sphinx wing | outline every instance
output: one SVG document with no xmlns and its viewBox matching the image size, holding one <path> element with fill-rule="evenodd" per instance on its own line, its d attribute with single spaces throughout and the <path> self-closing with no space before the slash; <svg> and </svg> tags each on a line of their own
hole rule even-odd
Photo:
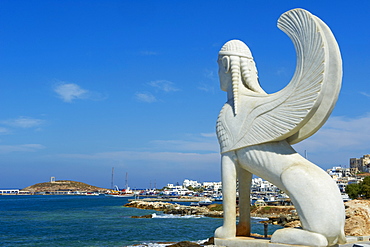
<svg viewBox="0 0 370 247">
<path fill-rule="evenodd" d="M 326 26 L 321 20 L 307 11 L 300 9 L 294 9 L 285 13 L 279 18 L 278 27 L 288 35 L 294 44 L 297 55 L 297 63 L 295 73 L 290 83 L 283 89 L 276 93 L 254 99 L 254 106 L 247 118 L 245 118 L 233 146 L 230 150 L 234 150 L 243 147 L 262 143 L 287 139 L 294 143 L 306 138 L 316 132 L 327 119 L 335 103 L 339 91 L 341 80 L 341 75 L 338 82 L 338 76 L 331 78 L 331 74 L 339 69 L 341 72 L 341 63 L 329 61 L 331 57 L 329 52 L 337 52 L 339 55 L 339 49 L 334 51 L 329 46 L 327 39 L 327 29 L 323 30 Z M 320 108 L 320 105 L 327 94 L 332 91 L 334 100 L 330 100 L 330 107 Z M 321 108 L 320 114 L 326 117 L 319 117 L 319 121 L 313 123 L 309 122 L 315 115 Z M 305 136 L 297 135 L 300 129 L 306 128 Z"/>
</svg>

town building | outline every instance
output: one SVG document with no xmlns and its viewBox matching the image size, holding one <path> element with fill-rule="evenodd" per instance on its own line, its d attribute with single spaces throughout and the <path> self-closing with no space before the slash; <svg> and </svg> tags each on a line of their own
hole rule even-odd
<svg viewBox="0 0 370 247">
<path fill-rule="evenodd" d="M 326 171 L 335 181 L 337 178 L 350 177 L 352 176 L 351 169 L 349 168 L 344 168 L 340 166 L 336 166 L 326 170 Z"/>
<path fill-rule="evenodd" d="M 8 189 L 0 189 L 0 195 L 17 195 L 19 193 L 19 189 L 16 189 L 10 188 Z"/>
<path fill-rule="evenodd" d="M 366 173 L 370 172 L 370 154 L 365 154 L 367 155 L 363 155 L 363 157 L 359 158 L 350 158 L 350 163 L 351 173 L 354 174 L 361 172 L 366 172 Z"/>
<path fill-rule="evenodd" d="M 222 182 L 203 182 L 202 184 L 203 188 L 207 189 L 211 189 L 216 192 L 221 190 L 222 188 Z"/>
<path fill-rule="evenodd" d="M 202 184 L 194 180 L 185 179 L 183 182 L 183 187 L 188 188 L 186 187 L 190 187 L 197 188 L 202 186 Z"/>
</svg>

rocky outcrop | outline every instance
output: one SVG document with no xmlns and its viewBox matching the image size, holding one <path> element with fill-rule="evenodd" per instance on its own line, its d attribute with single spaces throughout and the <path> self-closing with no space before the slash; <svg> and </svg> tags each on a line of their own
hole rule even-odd
<svg viewBox="0 0 370 247">
<path fill-rule="evenodd" d="M 182 241 L 175 244 L 169 245 L 167 246 L 169 247 L 200 247 L 202 246 L 193 242 L 187 241 Z"/>
<path fill-rule="evenodd" d="M 269 220 L 261 222 L 266 223 L 278 225 L 281 225 L 285 227 L 294 227 L 297 225 L 290 222 L 294 222 L 298 221 L 299 223 L 299 217 L 294 207 L 295 206 L 263 206 L 261 207 L 253 207 L 251 211 L 251 216 L 254 217 L 260 217 L 269 218 Z"/>
<path fill-rule="evenodd" d="M 153 216 L 151 213 L 150 215 L 136 216 L 131 216 L 131 218 L 153 218 Z"/>
<path fill-rule="evenodd" d="M 345 203 L 346 213 L 345 234 L 351 236 L 370 236 L 370 200 L 353 200 Z M 223 211 L 212 211 L 216 204 L 211 205 L 207 207 L 199 207 L 185 206 L 176 204 L 160 202 L 155 202 L 133 201 L 124 206 L 161 211 L 167 214 L 188 215 L 203 215 L 207 217 L 223 217 Z M 278 224 L 287 227 L 301 227 L 299 218 L 294 207 L 292 206 L 267 206 L 263 207 L 256 207 L 251 209 L 251 217 L 265 217 L 270 219 L 264 222 L 271 224 Z"/>
<path fill-rule="evenodd" d="M 294 206 L 262 206 L 260 207 L 252 207 L 251 212 L 251 216 L 256 217 L 274 217 L 282 215 L 289 216 L 287 215 L 293 216 L 297 215 L 296 211 Z"/>
<path fill-rule="evenodd" d="M 188 215 L 202 215 L 208 217 L 223 217 L 223 212 L 221 211 L 213 211 L 206 207 L 191 206 L 187 206 L 176 204 L 161 202 L 153 202 L 137 201 L 133 201 L 123 205 L 126 207 L 132 207 L 142 209 L 147 209 L 159 211 L 163 211 L 165 214 Z"/>
<path fill-rule="evenodd" d="M 370 236 L 370 200 L 352 200 L 345 203 L 346 211 L 345 234 L 352 236 Z"/>
<path fill-rule="evenodd" d="M 162 202 L 154 202 L 136 201 L 132 201 L 124 205 L 126 207 L 131 207 L 135 208 L 151 210 L 162 211 L 169 209 L 174 208 L 179 205 L 175 204 Z"/>
</svg>

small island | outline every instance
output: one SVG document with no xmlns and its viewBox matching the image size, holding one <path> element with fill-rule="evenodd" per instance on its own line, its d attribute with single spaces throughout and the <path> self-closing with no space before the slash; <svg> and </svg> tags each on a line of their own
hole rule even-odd
<svg viewBox="0 0 370 247">
<path fill-rule="evenodd" d="M 80 195 L 78 194 L 84 195 L 82 194 L 89 195 L 97 195 L 100 193 L 107 193 L 108 189 L 94 186 L 81 182 L 66 180 L 51 180 L 50 182 L 38 183 L 20 190 L 20 193 L 29 194 L 47 194 L 60 195 L 73 194 Z"/>
</svg>

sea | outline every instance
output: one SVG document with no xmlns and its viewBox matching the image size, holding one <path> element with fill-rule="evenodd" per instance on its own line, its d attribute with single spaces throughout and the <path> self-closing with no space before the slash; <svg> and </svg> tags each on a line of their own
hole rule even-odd
<svg viewBox="0 0 370 247">
<path fill-rule="evenodd" d="M 129 199 L 101 196 L 43 195 L 9 195 L 0 197 L 0 246 L 7 246 L 11 247 L 18 246 L 101 246 L 167 246 L 166 242 L 192 241 L 200 243 L 213 236 L 215 229 L 222 225 L 222 219 L 206 217 L 167 215 L 157 211 L 123 207 Z M 264 234 L 263 224 L 259 223 L 259 219 L 252 219 L 252 233 Z M 270 234 L 282 227 L 270 224 L 268 228 Z M 153 218 L 131 218 L 131 216 L 140 216 L 153 214 Z"/>
</svg>

